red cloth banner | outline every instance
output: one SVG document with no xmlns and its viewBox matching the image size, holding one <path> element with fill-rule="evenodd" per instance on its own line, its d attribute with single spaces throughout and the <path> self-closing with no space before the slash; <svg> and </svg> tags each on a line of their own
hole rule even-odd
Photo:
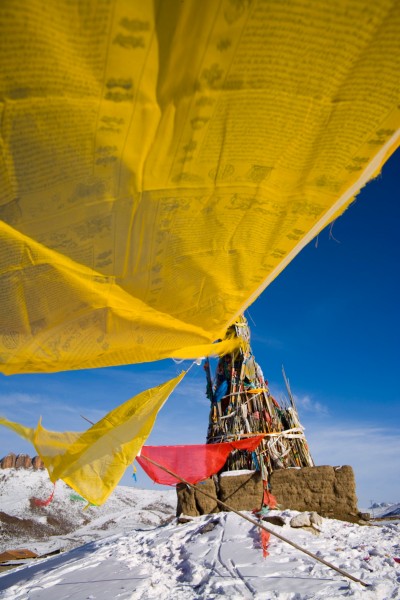
<svg viewBox="0 0 400 600">
<path fill-rule="evenodd" d="M 33 498 L 31 498 L 31 499 L 35 506 L 41 507 L 45 507 L 49 505 L 52 501 L 54 497 L 55 491 L 56 483 L 54 483 L 53 490 L 49 497 L 45 499 Z"/>
<path fill-rule="evenodd" d="M 268 482 L 264 481 L 263 506 L 269 506 L 270 509 L 275 509 L 277 505 L 277 500 L 275 496 L 274 496 L 268 491 L 267 487 L 267 483 Z"/>
<path fill-rule="evenodd" d="M 263 556 L 264 560 L 268 555 L 269 557 L 268 549 L 270 538 L 270 533 L 265 530 L 261 528 L 260 530 L 261 534 L 261 543 L 263 552 Z"/>
<path fill-rule="evenodd" d="M 254 451 L 264 437 L 264 434 L 236 441 L 212 444 L 198 445 L 158 446 L 143 446 L 141 453 L 136 459 L 140 465 L 151 479 L 158 483 L 166 485 L 176 485 L 180 481 L 147 461 L 145 457 L 149 458 L 172 471 L 190 483 L 195 484 L 206 479 L 219 471 L 225 463 L 230 452 L 236 449 Z"/>
</svg>

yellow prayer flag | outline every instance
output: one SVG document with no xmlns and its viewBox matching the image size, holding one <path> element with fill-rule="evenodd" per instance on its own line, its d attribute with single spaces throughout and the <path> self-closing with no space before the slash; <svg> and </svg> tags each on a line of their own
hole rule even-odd
<svg viewBox="0 0 400 600">
<path fill-rule="evenodd" d="M 187 1 L 97 0 L 31 0 L 27 2 L 9 2 L 0 15 L 0 362 L 4 374 L 96 367 L 147 361 L 168 357 L 186 358 L 230 351 L 228 345 L 211 345 L 320 230 L 343 212 L 363 185 L 375 175 L 400 142 L 400 3 L 396 0 L 317 0 Z"/>
<path fill-rule="evenodd" d="M 126 468 L 135 458 L 152 430 L 158 411 L 184 376 L 184 372 L 177 377 L 154 388 L 144 391 L 111 411 L 102 419 L 85 432 L 55 432 L 47 430 L 39 423 L 36 429 L 29 428 L 0 417 L 0 424 L 13 430 L 19 435 L 32 443 L 45 465 L 53 482 L 60 478 L 92 504 L 103 504 L 120 480 Z"/>
</svg>

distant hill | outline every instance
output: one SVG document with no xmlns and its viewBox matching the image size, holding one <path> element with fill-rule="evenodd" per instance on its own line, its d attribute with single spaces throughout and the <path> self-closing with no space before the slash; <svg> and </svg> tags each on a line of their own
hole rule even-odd
<svg viewBox="0 0 400 600">
<path fill-rule="evenodd" d="M 395 504 L 385 503 L 374 503 L 369 510 L 373 518 L 378 518 L 393 517 L 400 516 L 400 503 Z"/>
</svg>

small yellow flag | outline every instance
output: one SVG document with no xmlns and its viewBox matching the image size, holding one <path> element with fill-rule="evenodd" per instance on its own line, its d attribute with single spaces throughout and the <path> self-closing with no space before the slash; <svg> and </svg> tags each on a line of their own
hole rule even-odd
<svg viewBox="0 0 400 600">
<path fill-rule="evenodd" d="M 171 393 L 184 376 L 184 372 L 176 378 L 139 394 L 116 408 L 85 432 L 55 432 L 47 430 L 39 423 L 36 429 L 29 428 L 0 417 L 0 425 L 4 425 L 32 443 L 45 465 L 53 482 L 60 478 L 90 503 L 99 505 L 104 503 L 120 480 L 126 468 L 135 458 L 151 432 L 158 412 Z"/>
</svg>

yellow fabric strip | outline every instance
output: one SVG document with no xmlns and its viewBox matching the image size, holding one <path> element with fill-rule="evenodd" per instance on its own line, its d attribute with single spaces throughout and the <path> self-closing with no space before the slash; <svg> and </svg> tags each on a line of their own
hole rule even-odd
<svg viewBox="0 0 400 600">
<path fill-rule="evenodd" d="M 320 230 L 344 211 L 363 185 L 376 174 L 400 142 L 400 3 L 396 0 L 356 0 L 220 1 L 92 0 L 47 2 L 34 0 L 24 3 L 11 3 L 0 14 L 0 362 L 3 373 L 67 370 L 148 361 L 167 357 L 190 358 L 228 351 L 226 345 L 211 345 Z"/>
<path fill-rule="evenodd" d="M 238 339 L 230 339 L 212 345 L 204 328 L 186 324 L 167 314 L 159 312 L 127 292 L 110 277 L 100 276 L 87 267 L 64 257 L 28 238 L 0 221 L 0 254 L 9 276 L 3 278 L 5 295 L 9 301 L 0 306 L 0 312 L 4 325 L 8 314 L 10 323 L 17 312 L 21 325 L 20 333 L 5 333 L 0 341 L 2 369 L 5 374 L 39 371 L 44 372 L 104 366 L 115 364 L 145 362 L 170 357 L 187 359 L 227 353 L 238 347 Z M 42 307 L 52 323 L 49 328 L 33 327 L 28 313 L 40 311 Z"/>
<path fill-rule="evenodd" d="M 0 417 L 0 424 L 9 428 L 32 443 L 45 465 L 53 482 L 61 478 L 79 494 L 91 503 L 98 505 L 104 503 L 120 480 L 126 468 L 135 458 L 152 430 L 158 412 L 171 393 L 185 375 L 184 372 L 177 377 L 159 386 L 143 392 L 111 411 L 102 419 L 85 432 L 55 432 L 47 430 L 39 423 L 36 429 L 28 428 Z"/>
</svg>

